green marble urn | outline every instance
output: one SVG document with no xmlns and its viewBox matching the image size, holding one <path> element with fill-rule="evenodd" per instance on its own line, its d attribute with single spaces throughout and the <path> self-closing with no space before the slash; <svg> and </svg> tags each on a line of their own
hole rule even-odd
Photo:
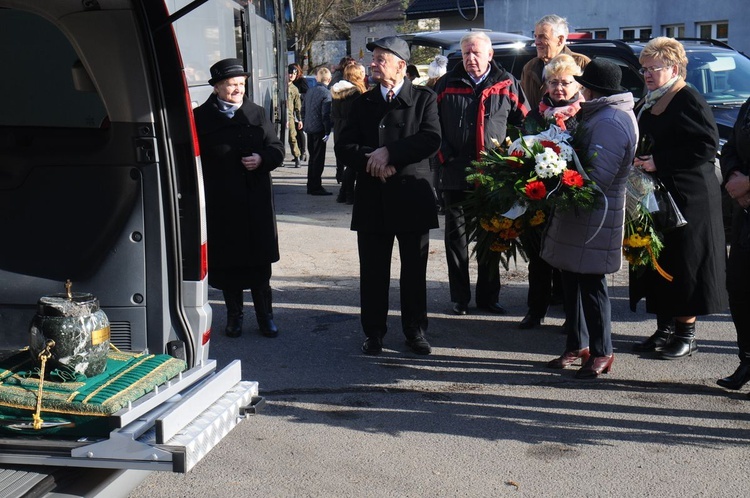
<svg viewBox="0 0 750 498">
<path fill-rule="evenodd" d="M 107 356 L 110 346 L 110 325 L 106 314 L 100 309 L 98 299 L 88 293 L 72 293 L 68 281 L 66 293 L 48 295 L 40 298 L 37 304 L 37 312 L 30 325 L 30 353 L 37 362 L 41 363 L 40 355 L 48 344 L 55 343 L 50 348 L 50 355 L 45 366 L 45 377 L 68 380 L 74 380 L 83 375 L 88 378 L 102 373 L 106 369 Z"/>
</svg>

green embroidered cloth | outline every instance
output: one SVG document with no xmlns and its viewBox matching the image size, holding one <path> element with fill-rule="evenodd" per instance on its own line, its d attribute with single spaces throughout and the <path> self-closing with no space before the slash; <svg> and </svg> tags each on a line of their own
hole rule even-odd
<svg viewBox="0 0 750 498">
<path fill-rule="evenodd" d="M 54 432 L 75 435 L 91 435 L 92 430 L 96 432 L 108 432 L 110 428 L 106 418 L 159 386 L 186 369 L 186 362 L 167 355 L 156 355 L 115 351 L 111 351 L 108 355 L 106 368 L 102 374 L 89 378 L 67 378 L 64 372 L 51 372 L 43 386 L 41 418 L 46 421 L 61 421 L 70 423 L 55 428 Z M 39 384 L 39 368 L 25 349 L 0 359 L 0 429 L 17 433 L 19 423 L 30 422 L 36 409 Z M 47 434 L 44 428 L 35 431 Z M 34 430 L 23 430 L 24 433 L 34 433 Z"/>
</svg>

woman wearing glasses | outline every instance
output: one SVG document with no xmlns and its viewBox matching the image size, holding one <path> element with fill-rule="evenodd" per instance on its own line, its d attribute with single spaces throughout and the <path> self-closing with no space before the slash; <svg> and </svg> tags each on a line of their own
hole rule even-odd
<svg viewBox="0 0 750 498">
<path fill-rule="evenodd" d="M 658 261 L 665 272 L 673 277 L 672 282 L 649 268 L 630 275 L 630 304 L 633 311 L 641 297 L 646 297 L 646 311 L 657 316 L 657 329 L 653 335 L 633 347 L 636 352 L 656 352 L 661 359 L 676 359 L 691 355 L 697 348 L 695 337 L 695 317 L 724 311 L 728 305 L 725 287 L 725 237 L 723 228 L 720 185 L 715 172 L 715 160 L 719 139 L 717 127 L 710 108 L 700 94 L 685 83 L 687 60 L 683 45 L 672 38 L 659 37 L 650 41 L 644 48 L 639 58 L 648 92 L 636 107 L 641 146 L 633 165 L 657 176 L 671 194 L 688 223 L 684 226 L 663 234 L 664 247 Z"/>
<path fill-rule="evenodd" d="M 582 75 L 582 70 L 571 55 L 561 54 L 550 60 L 543 70 L 545 92 L 540 102 L 526 115 L 525 128 L 527 133 L 536 134 L 554 124 L 572 134 L 578 124 L 576 116 L 584 99 L 580 92 L 581 86 L 573 77 Z M 546 223 L 533 230 L 524 231 L 520 238 L 529 259 L 528 268 L 529 287 L 527 297 L 528 312 L 518 325 L 522 329 L 530 329 L 538 327 L 546 315 L 552 296 L 553 268 L 539 256 L 542 232 Z"/>
</svg>

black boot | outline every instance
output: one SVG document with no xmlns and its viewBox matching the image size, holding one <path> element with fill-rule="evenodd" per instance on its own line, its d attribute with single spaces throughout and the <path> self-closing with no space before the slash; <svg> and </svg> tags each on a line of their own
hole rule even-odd
<svg viewBox="0 0 750 498">
<path fill-rule="evenodd" d="M 269 337 L 276 337 L 279 331 L 273 320 L 272 303 L 272 292 L 270 286 L 269 286 L 264 289 L 254 290 L 252 293 L 257 322 L 259 326 L 262 335 Z"/>
<path fill-rule="evenodd" d="M 243 290 L 224 290 L 223 293 L 224 298 L 227 309 L 227 324 L 225 330 L 225 334 L 229 337 L 239 337 L 242 333 L 243 311 Z"/>
<path fill-rule="evenodd" d="M 697 351 L 697 344 L 695 338 L 695 323 L 685 323 L 677 321 L 675 324 L 675 332 L 672 341 L 661 349 L 659 352 L 661 359 L 678 359 L 687 356 L 691 356 L 693 352 Z"/>
<path fill-rule="evenodd" d="M 633 351 L 638 352 L 648 352 L 659 351 L 671 342 L 674 334 L 674 320 L 670 319 L 662 319 L 657 316 L 657 329 L 653 335 L 652 335 L 644 341 L 637 343 L 633 346 Z"/>
</svg>

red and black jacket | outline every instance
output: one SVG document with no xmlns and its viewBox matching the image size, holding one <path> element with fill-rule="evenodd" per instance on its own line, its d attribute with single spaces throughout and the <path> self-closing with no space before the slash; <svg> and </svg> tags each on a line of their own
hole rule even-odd
<svg viewBox="0 0 750 498">
<path fill-rule="evenodd" d="M 493 139 L 501 143 L 505 140 L 508 124 L 521 129 L 528 108 L 525 97 L 517 80 L 504 69 L 492 62 L 489 74 L 479 85 L 475 85 L 461 63 L 439 80 L 435 89 L 438 95 L 438 103 L 442 132 L 442 142 L 438 157 L 441 165 L 440 178 L 441 188 L 445 190 L 462 190 L 467 188 L 466 178 L 466 169 L 473 161 L 481 158 L 481 151 L 493 147 Z"/>
</svg>

